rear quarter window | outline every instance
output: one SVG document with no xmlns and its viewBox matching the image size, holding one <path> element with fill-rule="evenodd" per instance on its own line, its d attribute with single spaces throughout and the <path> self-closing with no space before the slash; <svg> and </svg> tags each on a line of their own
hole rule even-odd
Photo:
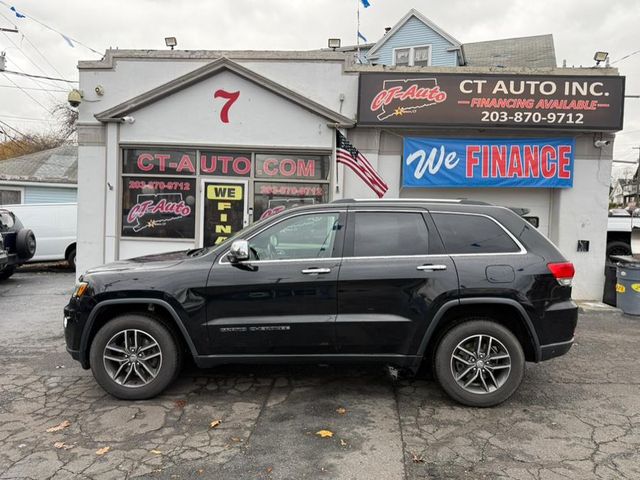
<svg viewBox="0 0 640 480">
<path fill-rule="evenodd" d="M 432 217 L 441 236 L 447 253 L 452 254 L 499 253 L 516 253 L 520 251 L 519 247 L 501 225 L 489 217 L 481 215 L 445 213 L 437 213 L 433 212 Z"/>
</svg>

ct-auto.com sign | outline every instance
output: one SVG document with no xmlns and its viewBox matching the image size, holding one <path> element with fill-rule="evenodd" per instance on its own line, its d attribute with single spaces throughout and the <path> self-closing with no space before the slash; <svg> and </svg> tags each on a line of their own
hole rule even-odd
<svg viewBox="0 0 640 480">
<path fill-rule="evenodd" d="M 624 93 L 624 76 L 555 76 L 462 74 L 361 73 L 360 78 L 358 116 L 358 124 L 365 126 L 448 126 L 481 128 L 492 127 L 523 127 L 532 128 L 618 130 L 622 129 Z"/>
</svg>

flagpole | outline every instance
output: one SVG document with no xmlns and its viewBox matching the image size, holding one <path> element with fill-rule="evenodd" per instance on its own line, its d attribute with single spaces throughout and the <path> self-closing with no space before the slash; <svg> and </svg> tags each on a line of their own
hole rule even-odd
<svg viewBox="0 0 640 480">
<path fill-rule="evenodd" d="M 357 63 L 361 63 L 360 58 L 360 5 L 360 1 L 362 0 L 356 0 L 357 8 L 357 30 L 356 34 L 357 42 L 357 53 L 356 60 L 357 58 Z"/>
</svg>

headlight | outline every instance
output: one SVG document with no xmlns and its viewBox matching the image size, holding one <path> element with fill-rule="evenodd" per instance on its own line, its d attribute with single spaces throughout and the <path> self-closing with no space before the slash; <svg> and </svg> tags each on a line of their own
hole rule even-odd
<svg viewBox="0 0 640 480">
<path fill-rule="evenodd" d="M 75 289 L 72 296 L 76 298 L 79 298 L 83 296 L 86 291 L 88 287 L 88 283 L 86 282 L 78 282 L 76 285 Z"/>
</svg>

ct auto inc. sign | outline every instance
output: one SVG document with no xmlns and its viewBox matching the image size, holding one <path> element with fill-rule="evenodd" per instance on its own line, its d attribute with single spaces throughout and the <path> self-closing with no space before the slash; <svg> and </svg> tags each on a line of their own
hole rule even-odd
<svg viewBox="0 0 640 480">
<path fill-rule="evenodd" d="M 567 188 L 572 187 L 575 140 L 571 138 L 491 139 L 419 138 L 404 138 L 403 165 L 403 187 L 433 187 L 437 188 L 458 187 L 522 187 Z"/>
<path fill-rule="evenodd" d="M 447 126 L 485 128 L 489 127 L 574 129 L 579 130 L 622 130 L 624 92 L 624 76 L 535 76 L 531 75 L 380 73 L 361 73 L 360 78 L 358 112 L 358 124 L 365 126 Z"/>
</svg>

